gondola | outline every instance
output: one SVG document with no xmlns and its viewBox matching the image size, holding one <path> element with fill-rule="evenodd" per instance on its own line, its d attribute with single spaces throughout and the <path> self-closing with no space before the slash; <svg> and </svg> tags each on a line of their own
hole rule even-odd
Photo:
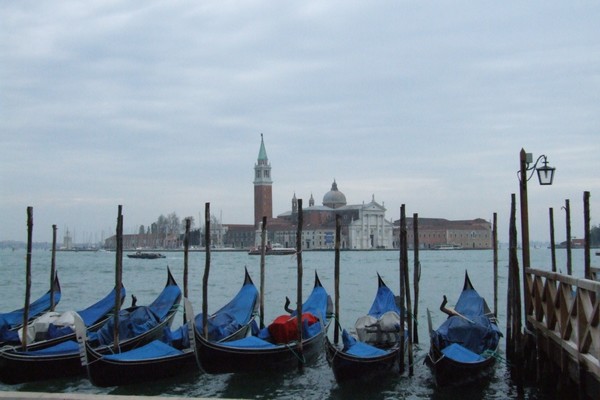
<svg viewBox="0 0 600 400">
<path fill-rule="evenodd" d="M 436 330 L 432 330 L 430 321 L 430 349 L 425 361 L 432 370 L 437 386 L 455 386 L 473 382 L 485 377 L 491 373 L 500 339 L 502 335 L 498 327 L 496 318 L 490 310 L 484 298 L 480 296 L 473 286 L 466 272 L 464 286 L 454 310 L 446 308 L 446 296 L 440 309 L 449 315 L 448 319 Z"/>
<path fill-rule="evenodd" d="M 296 312 L 276 318 L 271 325 L 260 330 L 256 330 L 253 334 L 242 339 L 216 343 L 205 339 L 200 331 L 196 330 L 196 344 L 198 356 L 202 370 L 210 374 L 262 371 L 280 371 L 297 367 L 300 360 L 306 363 L 322 352 L 323 338 L 329 323 L 332 307 L 331 299 L 322 285 L 315 272 L 315 282 L 312 292 L 302 307 L 303 314 L 302 355 L 298 353 L 297 332 L 285 331 L 285 327 L 297 326 Z M 277 340 L 276 337 L 285 337 L 287 332 L 288 340 Z M 283 335 L 275 334 L 284 331 Z"/>
<path fill-rule="evenodd" d="M 76 340 L 68 340 L 53 346 L 41 349 L 24 351 L 19 347 L 8 347 L 0 351 L 0 381 L 10 384 L 79 375 L 85 372 L 80 362 L 78 344 Z M 177 310 L 178 305 L 181 299 L 181 291 L 168 269 L 168 277 L 166 285 L 158 297 L 148 306 L 134 306 L 119 312 L 119 341 L 117 351 L 126 351 L 139 347 L 156 339 L 162 337 L 164 330 L 170 326 Z M 90 341 L 99 353 L 106 354 L 115 352 L 113 342 L 114 317 L 107 321 L 90 337 Z"/>
<path fill-rule="evenodd" d="M 92 348 L 85 338 L 85 333 L 80 324 L 78 331 L 81 356 L 88 373 L 88 377 L 94 385 L 104 387 L 135 383 L 166 378 L 190 371 L 199 371 L 195 351 L 194 328 L 202 333 L 202 313 L 194 317 L 194 324 L 187 323 L 164 338 L 152 342 L 139 348 L 118 354 L 102 355 Z M 209 337 L 211 341 L 221 342 L 243 338 L 247 335 L 257 310 L 258 291 L 246 269 L 244 282 L 238 294 L 227 304 L 208 318 L 209 324 Z M 186 315 L 194 315 L 191 305 L 186 298 Z"/>
<path fill-rule="evenodd" d="M 326 350 L 327 360 L 332 369 L 337 382 L 361 379 L 370 379 L 376 376 L 388 373 L 397 370 L 401 346 L 400 310 L 396 303 L 394 294 L 386 285 L 378 273 L 378 288 L 375 298 L 367 315 L 360 318 L 356 321 L 355 327 L 358 337 L 352 336 L 346 329 L 342 329 L 342 346 L 334 343 L 326 336 Z"/>
<path fill-rule="evenodd" d="M 15 334 L 18 329 L 22 327 L 24 315 L 24 308 L 5 313 L 0 313 L 0 346 L 14 340 Z M 29 318 L 28 322 L 30 322 L 41 315 L 50 310 L 52 304 L 51 299 L 52 287 L 49 291 L 29 305 Z M 57 274 L 56 273 L 52 282 L 54 294 L 54 303 L 55 305 L 59 303 L 61 296 L 61 290 Z"/>
<path fill-rule="evenodd" d="M 116 289 L 113 289 L 109 294 L 99 301 L 80 311 L 67 311 L 62 313 L 50 311 L 43 314 L 28 324 L 28 350 L 33 350 L 53 346 L 63 341 L 75 339 L 75 333 L 73 329 L 74 319 L 74 313 L 79 315 L 88 330 L 94 331 L 100 328 L 105 321 L 109 318 L 109 314 L 114 311 Z M 20 331 L 9 331 L 12 333 L 5 336 L 5 344 L 12 345 L 20 345 L 21 341 L 19 334 Z M 121 286 L 121 303 L 125 296 L 125 289 Z"/>
</svg>

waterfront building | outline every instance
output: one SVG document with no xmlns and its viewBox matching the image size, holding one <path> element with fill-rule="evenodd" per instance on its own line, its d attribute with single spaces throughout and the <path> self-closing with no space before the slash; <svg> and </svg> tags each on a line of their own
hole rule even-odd
<svg viewBox="0 0 600 400">
<path fill-rule="evenodd" d="M 450 220 L 439 218 L 418 218 L 418 241 L 420 249 L 489 249 L 493 248 L 492 225 L 490 222 L 480 218 L 469 220 Z M 407 218 L 407 240 L 408 248 L 414 248 L 414 223 L 413 218 Z M 397 245 L 400 228 L 400 220 L 394 222 L 394 228 L 395 248 Z"/>
</svg>

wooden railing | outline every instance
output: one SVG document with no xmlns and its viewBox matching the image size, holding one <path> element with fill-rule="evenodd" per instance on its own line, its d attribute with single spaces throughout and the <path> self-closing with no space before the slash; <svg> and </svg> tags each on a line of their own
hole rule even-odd
<svg viewBox="0 0 600 400">
<path fill-rule="evenodd" d="M 569 358 L 600 380 L 600 282 L 539 270 L 529 268 L 524 275 L 527 281 L 525 296 L 529 295 L 528 308 L 526 312 L 527 322 L 538 331 L 551 339 L 565 351 L 569 354 Z"/>
</svg>

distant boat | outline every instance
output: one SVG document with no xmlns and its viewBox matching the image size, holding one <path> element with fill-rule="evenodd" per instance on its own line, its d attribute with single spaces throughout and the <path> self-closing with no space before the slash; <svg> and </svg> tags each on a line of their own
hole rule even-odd
<svg viewBox="0 0 600 400">
<path fill-rule="evenodd" d="M 127 254 L 127 257 L 131 258 L 144 259 L 152 259 L 165 258 L 165 256 L 160 253 L 152 253 L 142 252 L 138 251 L 138 252 L 131 254 Z"/>
<path fill-rule="evenodd" d="M 434 247 L 435 250 L 458 250 L 462 249 L 462 246 L 454 244 L 442 244 Z"/>
<path fill-rule="evenodd" d="M 265 251 L 265 255 L 287 255 L 296 254 L 296 248 L 283 247 L 277 243 L 272 246 L 268 244 Z M 248 255 L 261 255 L 261 247 L 254 247 L 248 251 Z"/>
</svg>

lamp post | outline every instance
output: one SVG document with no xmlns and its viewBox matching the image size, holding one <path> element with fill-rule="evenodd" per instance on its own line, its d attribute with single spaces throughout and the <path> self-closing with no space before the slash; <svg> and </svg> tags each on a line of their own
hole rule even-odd
<svg viewBox="0 0 600 400">
<path fill-rule="evenodd" d="M 522 235 L 522 252 L 524 296 L 524 301 L 526 316 L 529 312 L 529 306 L 528 287 L 525 272 L 530 266 L 529 230 L 528 215 L 527 183 L 532 177 L 535 170 L 537 173 L 540 185 L 551 185 L 553 182 L 555 168 L 548 166 L 547 157 L 544 155 L 539 156 L 531 168 L 532 157 L 531 153 L 526 153 L 524 149 L 521 149 L 520 156 L 520 168 L 519 172 L 520 190 L 521 223 Z M 536 167 L 541 160 L 544 166 Z"/>
</svg>

